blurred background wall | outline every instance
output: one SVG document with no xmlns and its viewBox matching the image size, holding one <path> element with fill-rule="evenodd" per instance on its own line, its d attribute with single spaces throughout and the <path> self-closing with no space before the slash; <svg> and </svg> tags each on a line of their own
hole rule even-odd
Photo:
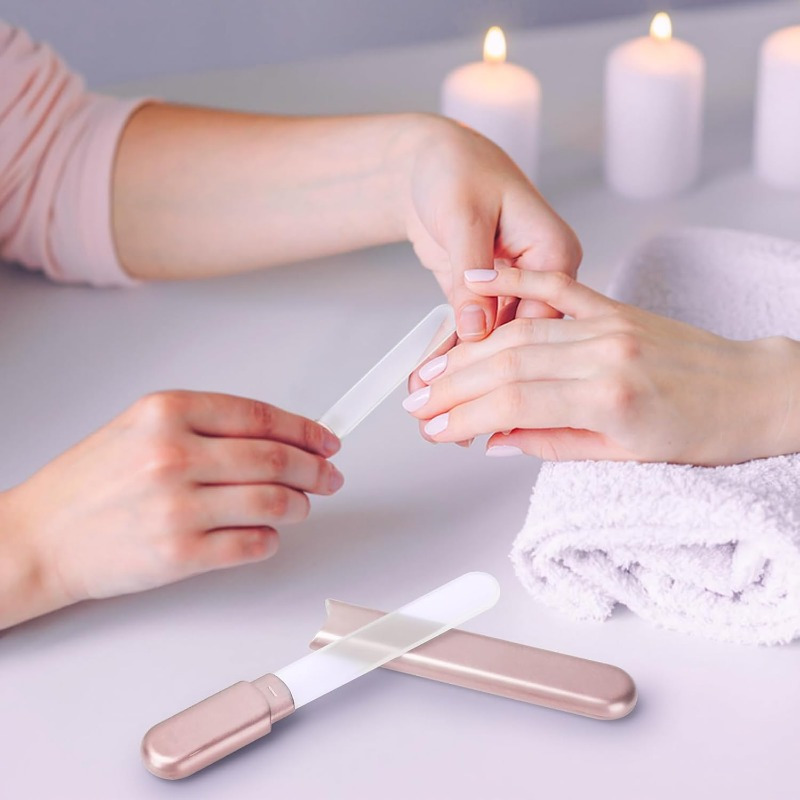
<svg viewBox="0 0 800 800">
<path fill-rule="evenodd" d="M 49 42 L 95 86 L 162 74 L 272 63 L 345 53 L 356 50 L 475 35 L 479 41 L 484 29 L 495 23 L 510 29 L 583 22 L 621 15 L 640 14 L 648 17 L 656 11 L 733 4 L 740 0 L 0 0 L 0 18 L 28 29 L 35 37 Z"/>
</svg>

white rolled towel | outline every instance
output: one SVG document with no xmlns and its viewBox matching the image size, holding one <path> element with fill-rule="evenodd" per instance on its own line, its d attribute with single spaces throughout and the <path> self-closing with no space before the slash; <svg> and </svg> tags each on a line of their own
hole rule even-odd
<svg viewBox="0 0 800 800">
<path fill-rule="evenodd" d="M 731 642 L 754 644 L 783 644 L 800 636 L 800 455 L 788 455 L 717 468 L 626 462 L 569 462 L 544 464 L 537 480 L 524 527 L 515 540 L 511 555 L 518 577 L 534 597 L 579 619 L 605 620 L 619 603 L 661 627 Z M 637 250 L 615 277 L 610 294 L 622 301 L 711 330 L 728 338 L 748 339 L 781 334 L 800 340 L 800 243 L 740 232 L 697 228 L 680 230 L 654 239 Z"/>
</svg>

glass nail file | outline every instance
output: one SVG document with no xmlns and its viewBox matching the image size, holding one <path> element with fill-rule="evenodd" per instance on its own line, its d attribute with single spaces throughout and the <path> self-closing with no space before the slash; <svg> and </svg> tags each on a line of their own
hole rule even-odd
<svg viewBox="0 0 800 800">
<path fill-rule="evenodd" d="M 374 620 L 282 669 L 251 682 L 241 681 L 156 725 L 147 732 L 142 743 L 142 757 L 148 770 L 160 778 L 177 779 L 189 776 L 270 732 L 273 724 L 306 704 L 379 667 L 494 606 L 499 597 L 499 585 L 494 577 L 486 573 L 472 572 L 459 577 L 391 613 Z"/>
<path fill-rule="evenodd" d="M 448 340 L 456 331 L 454 310 L 448 305 L 444 304 L 436 307 L 378 362 L 318 420 L 340 438 L 346 436 L 384 400 L 424 361 Z"/>
</svg>

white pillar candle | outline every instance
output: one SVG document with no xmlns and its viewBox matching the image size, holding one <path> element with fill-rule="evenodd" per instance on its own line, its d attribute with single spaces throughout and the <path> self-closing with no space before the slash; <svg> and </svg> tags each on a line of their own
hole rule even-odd
<svg viewBox="0 0 800 800">
<path fill-rule="evenodd" d="M 776 31 L 766 39 L 761 47 L 755 131 L 755 166 L 757 174 L 767 182 L 780 187 L 800 189 L 800 25 Z"/>
<path fill-rule="evenodd" d="M 705 67 L 704 58 L 695 47 L 672 37 L 671 21 L 667 14 L 661 13 L 654 16 L 649 35 L 626 42 L 612 51 L 607 59 L 605 108 L 606 124 L 605 166 L 608 184 L 620 194 L 635 198 L 653 198 L 674 195 L 686 189 L 696 180 L 700 165 Z"/>
<path fill-rule="evenodd" d="M 484 39 L 484 61 L 467 64 L 449 73 L 444 80 L 441 93 L 441 113 L 471 127 L 499 145 L 533 181 L 536 177 L 539 143 L 539 124 L 541 101 L 541 90 L 539 81 L 531 72 L 517 65 L 506 62 L 506 47 L 505 38 L 500 28 L 491 28 Z"/>
</svg>

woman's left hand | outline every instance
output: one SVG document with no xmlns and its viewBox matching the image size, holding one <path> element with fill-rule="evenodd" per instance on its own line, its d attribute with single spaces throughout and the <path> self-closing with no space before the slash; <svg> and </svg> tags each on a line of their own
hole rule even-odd
<svg viewBox="0 0 800 800">
<path fill-rule="evenodd" d="M 540 301 L 575 319 L 516 319 L 479 342 L 462 344 L 422 366 L 418 376 L 427 384 L 404 400 L 404 407 L 422 422 L 425 435 L 434 442 L 457 442 L 492 433 L 486 455 L 531 454 L 547 460 L 606 459 L 721 465 L 800 450 L 795 397 L 800 397 L 800 344 L 781 337 L 735 342 L 694 327 L 607 298 L 562 273 L 506 269 L 469 272 L 465 275 L 472 291 L 488 297 L 511 296 Z"/>
<path fill-rule="evenodd" d="M 580 244 L 574 232 L 558 215 L 503 150 L 471 129 L 442 117 L 420 117 L 417 123 L 415 143 L 407 163 L 407 206 L 403 212 L 406 234 L 422 264 L 432 270 L 456 314 L 459 338 L 472 341 L 481 339 L 513 315 L 537 317 L 559 316 L 555 310 L 533 298 L 522 300 L 517 308 L 517 297 L 501 298 L 473 291 L 463 278 L 466 270 L 493 268 L 496 261 L 531 270 L 557 270 L 575 277 L 582 255 Z"/>
</svg>

